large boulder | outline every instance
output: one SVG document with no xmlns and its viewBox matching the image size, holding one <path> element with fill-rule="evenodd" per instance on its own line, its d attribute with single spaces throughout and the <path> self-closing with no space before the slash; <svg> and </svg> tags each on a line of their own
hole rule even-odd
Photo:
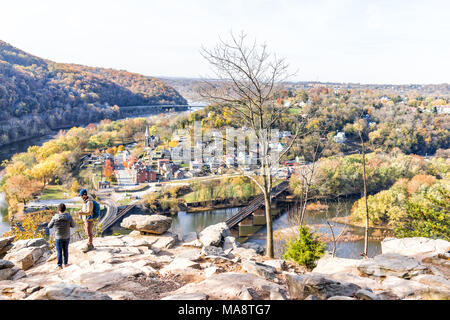
<svg viewBox="0 0 450 320">
<path fill-rule="evenodd" d="M 346 283 L 333 280 L 328 278 L 323 275 L 310 273 L 310 274 L 299 275 L 294 273 L 287 273 L 286 277 L 291 300 L 292 299 L 298 299 L 302 300 L 311 295 L 313 295 L 321 299 L 327 299 L 334 296 L 349 296 L 347 297 L 355 296 L 356 292 L 361 289 L 361 287 L 352 283 Z"/>
<path fill-rule="evenodd" d="M 0 238 L 0 257 L 6 253 L 6 252 L 12 248 L 12 243 L 14 239 L 14 236 L 9 236 L 11 237 L 4 237 Z"/>
<path fill-rule="evenodd" d="M 131 232 L 128 236 L 133 238 L 142 239 L 146 241 L 147 245 L 151 247 L 151 250 L 155 251 L 157 254 L 159 250 L 172 248 L 178 240 L 178 235 L 168 231 L 160 235 L 152 234 L 143 234 L 137 230 Z"/>
<path fill-rule="evenodd" d="M 221 246 L 223 242 L 223 239 L 228 236 L 231 236 L 229 229 L 225 222 L 221 223 L 209 226 L 202 230 L 199 234 L 199 239 L 203 246 Z"/>
<path fill-rule="evenodd" d="M 13 243 L 13 248 L 9 251 L 18 251 L 23 248 L 38 247 L 42 247 L 40 248 L 47 247 L 48 249 L 48 243 L 45 239 L 41 238 L 36 238 L 32 239 L 26 239 L 17 241 Z"/>
<path fill-rule="evenodd" d="M 402 255 L 391 253 L 387 254 L 383 254 L 376 256 L 372 259 L 368 259 L 361 262 L 357 268 L 363 274 L 370 276 L 377 277 L 395 276 L 408 279 L 412 277 L 426 272 L 427 268 L 414 258 Z"/>
<path fill-rule="evenodd" d="M 357 268 L 363 260 L 343 258 L 337 257 L 333 257 L 330 255 L 326 255 L 319 259 L 316 266 L 313 270 L 314 273 L 326 274 L 343 273 L 348 273 L 352 274 L 359 275 L 359 272 Z"/>
<path fill-rule="evenodd" d="M 221 256 L 225 255 L 224 250 L 223 252 L 222 248 L 214 246 L 204 246 L 201 251 L 201 254 L 206 257 L 211 256 Z"/>
<path fill-rule="evenodd" d="M 36 264 L 45 260 L 46 260 L 46 257 L 50 256 L 51 252 L 46 245 L 39 247 L 23 247 L 18 250 L 11 250 L 5 255 L 4 259 L 13 262 L 15 265 L 23 270 L 28 270 Z"/>
<path fill-rule="evenodd" d="M 0 281 L 3 280 L 10 280 L 16 271 L 17 271 L 15 267 L 14 263 L 11 262 L 7 260 L 1 260 L 0 258 Z"/>
<path fill-rule="evenodd" d="M 239 243 L 236 241 L 235 237 L 229 236 L 228 236 L 224 238 L 223 245 L 222 247 L 225 253 L 227 254 L 236 249 L 239 247 Z"/>
<path fill-rule="evenodd" d="M 85 287 L 70 283 L 56 283 L 48 286 L 34 293 L 25 299 L 28 300 L 113 300 L 109 296 L 103 293 L 92 291 Z"/>
<path fill-rule="evenodd" d="M 381 243 L 382 251 L 383 254 L 389 253 L 393 253 L 407 256 L 414 257 L 420 260 L 426 257 L 434 256 L 440 254 L 444 254 L 450 250 L 450 242 L 440 239 L 431 239 L 423 237 L 412 237 L 410 238 L 403 238 L 399 239 L 395 238 L 388 238 L 384 239 Z"/>
<path fill-rule="evenodd" d="M 172 218 L 161 215 L 131 215 L 126 218 L 121 222 L 121 226 L 125 228 L 139 231 L 143 233 L 162 234 L 167 231 L 170 227 L 172 222 Z"/>
</svg>

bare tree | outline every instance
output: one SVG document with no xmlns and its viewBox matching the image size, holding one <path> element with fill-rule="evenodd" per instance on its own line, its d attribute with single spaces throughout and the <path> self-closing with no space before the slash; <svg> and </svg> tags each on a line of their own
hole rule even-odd
<svg viewBox="0 0 450 320">
<path fill-rule="evenodd" d="M 275 54 L 268 51 L 266 44 L 259 45 L 255 41 L 248 45 L 247 37 L 243 32 L 236 36 L 231 32 L 231 40 L 227 42 L 221 39 L 217 46 L 212 49 L 202 48 L 202 55 L 210 64 L 220 84 L 216 81 L 207 83 L 200 91 L 201 96 L 218 105 L 229 107 L 239 118 L 244 126 L 250 128 L 256 137 L 260 150 L 259 154 L 260 168 L 258 177 L 247 173 L 243 174 L 256 184 L 264 195 L 264 201 L 267 230 L 267 245 L 266 256 L 274 257 L 272 220 L 271 209 L 272 199 L 271 195 L 273 184 L 274 169 L 282 158 L 289 150 L 299 134 L 303 118 L 299 116 L 297 128 L 292 140 L 282 153 L 273 158 L 273 151 L 270 147 L 271 137 L 277 124 L 290 107 L 276 100 L 281 97 L 282 82 L 289 78 L 288 65 L 284 59 L 279 59 Z"/>
<path fill-rule="evenodd" d="M 329 210 L 328 203 L 326 203 L 327 205 L 327 218 L 326 223 L 327 223 L 332 235 L 332 245 L 333 243 L 332 256 L 334 257 L 336 256 L 337 244 L 337 243 L 343 234 L 344 235 L 347 231 L 347 226 L 344 226 L 341 231 L 336 237 L 334 231 L 334 227 L 330 222 L 330 220 L 333 221 L 333 217 L 330 219 L 328 219 L 329 214 Z M 339 197 L 337 200 L 337 205 L 336 203 L 334 217 L 338 217 L 340 214 L 341 209 L 342 211 L 342 205 L 339 200 Z"/>
<path fill-rule="evenodd" d="M 359 119 L 355 126 L 359 136 L 361 144 L 362 163 L 363 167 L 363 190 L 365 205 L 366 218 L 365 221 L 364 249 L 362 256 L 367 258 L 368 250 L 368 244 L 369 218 L 368 200 L 367 195 L 367 186 L 366 163 L 366 147 L 364 139 L 364 134 L 367 129 L 367 122 L 363 118 L 363 112 L 359 115 Z"/>
<path fill-rule="evenodd" d="M 327 147 L 330 141 L 326 137 L 326 130 L 323 128 L 315 131 L 312 137 L 316 139 L 313 145 L 309 156 L 312 161 L 308 165 L 304 165 L 300 167 L 297 171 L 301 185 L 299 197 L 300 197 L 299 216 L 299 222 L 300 226 L 303 226 L 304 220 L 307 204 L 310 199 L 310 193 L 314 185 L 314 182 L 319 164 L 319 160 L 324 151 Z"/>
</svg>

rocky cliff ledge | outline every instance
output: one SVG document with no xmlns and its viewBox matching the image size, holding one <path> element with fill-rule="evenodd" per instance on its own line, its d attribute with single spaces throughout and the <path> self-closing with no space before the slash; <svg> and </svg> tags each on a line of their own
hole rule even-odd
<svg viewBox="0 0 450 320">
<path fill-rule="evenodd" d="M 261 255 L 261 248 L 244 244 L 240 246 L 230 234 L 224 223 L 210 226 L 198 234 L 192 232 L 181 239 L 168 231 L 153 235 L 151 229 L 155 226 L 161 232 L 160 222 L 138 223 L 133 219 L 134 231 L 128 235 L 102 237 L 94 239 L 95 250 L 85 253 L 80 251 L 85 241 L 70 243 L 69 267 L 60 270 L 56 269 L 56 257 L 43 239 L 24 240 L 12 242 L 13 238 L 0 238 L 0 299 L 36 299 L 55 300 L 66 299 L 101 300 L 169 299 L 184 300 L 227 299 L 309 299 L 351 300 L 356 299 L 450 299 L 450 263 L 449 258 L 450 242 L 420 238 L 386 239 L 382 244 L 382 254 L 371 259 L 361 260 L 326 257 L 322 258 L 315 269 L 311 271 L 292 263 L 281 260 L 269 259 Z M 145 225 L 146 231 L 137 229 L 137 225 Z"/>
</svg>

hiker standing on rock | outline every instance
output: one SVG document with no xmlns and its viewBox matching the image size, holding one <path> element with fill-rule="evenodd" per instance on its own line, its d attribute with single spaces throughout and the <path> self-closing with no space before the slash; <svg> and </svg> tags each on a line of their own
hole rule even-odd
<svg viewBox="0 0 450 320">
<path fill-rule="evenodd" d="M 55 235 L 54 233 L 57 255 L 57 265 L 58 269 L 61 269 L 64 262 L 64 267 L 68 267 L 68 262 L 70 235 L 70 227 L 75 228 L 75 223 L 72 217 L 69 213 L 65 213 L 66 207 L 62 202 L 58 206 L 58 211 L 52 218 L 48 225 L 48 229 L 49 228 L 55 227 Z"/>
<path fill-rule="evenodd" d="M 93 242 L 93 228 L 94 220 L 98 218 L 100 212 L 100 208 L 98 203 L 88 194 L 86 189 L 82 189 L 79 194 L 83 201 L 82 209 L 78 213 L 83 221 L 84 225 L 85 232 L 88 238 L 88 242 L 86 246 L 81 250 L 85 253 L 89 251 L 94 249 Z"/>
</svg>

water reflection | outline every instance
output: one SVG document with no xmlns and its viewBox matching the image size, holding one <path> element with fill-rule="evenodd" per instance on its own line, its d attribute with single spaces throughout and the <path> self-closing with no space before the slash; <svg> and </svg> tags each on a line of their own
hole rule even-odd
<svg viewBox="0 0 450 320">
<path fill-rule="evenodd" d="M 173 219 L 170 231 L 182 236 L 190 232 L 194 231 L 198 233 L 207 226 L 223 222 L 237 212 L 240 208 L 228 208 L 196 213 L 188 213 L 181 211 Z M 306 212 L 305 223 L 314 227 L 314 229 L 323 233 L 331 235 L 331 231 L 326 223 L 327 219 L 332 225 L 336 237 L 346 225 L 334 222 L 331 222 L 331 218 L 339 216 L 348 216 L 353 200 L 339 204 L 330 204 L 328 212 Z M 364 240 L 356 241 L 338 242 L 336 246 L 336 256 L 346 258 L 360 259 L 364 248 Z M 286 209 L 282 213 L 279 217 L 274 220 L 273 225 L 274 231 L 297 225 L 298 218 L 291 211 Z M 265 247 L 266 241 L 266 227 L 263 227 L 254 235 L 248 238 L 248 241 L 257 243 Z M 368 257 L 372 257 L 381 253 L 381 246 L 380 241 L 369 241 Z M 282 254 L 284 241 L 276 240 L 274 242 L 275 255 L 279 258 Z M 130 230 L 122 228 L 118 223 L 112 228 L 112 233 L 121 234 L 128 234 Z M 352 235 L 364 235 L 364 229 L 357 227 L 347 227 Z M 333 244 L 331 242 L 327 244 L 327 250 L 331 252 L 333 248 Z"/>
<path fill-rule="evenodd" d="M 228 208 L 222 209 L 201 212 L 195 213 L 187 213 L 183 211 L 179 211 L 178 216 L 173 217 L 172 225 L 170 229 L 172 232 L 183 235 L 194 231 L 198 233 L 208 226 L 222 222 L 226 221 L 226 220 L 237 212 L 239 208 Z"/>
<path fill-rule="evenodd" d="M 326 212 L 306 211 L 304 221 L 305 224 L 311 226 L 317 231 L 331 236 L 332 234 L 327 222 L 328 220 L 332 226 L 335 236 L 339 235 L 344 228 L 348 229 L 351 235 L 364 236 L 364 228 L 358 227 L 350 227 L 340 223 L 334 222 L 331 219 L 335 217 L 340 217 L 349 215 L 353 201 L 345 201 L 343 202 L 329 204 L 329 210 Z M 344 258 L 361 259 L 361 254 L 364 250 L 364 240 L 357 241 L 337 242 L 336 247 L 336 256 Z M 274 232 L 281 229 L 298 225 L 298 215 L 293 213 L 292 210 L 285 210 L 273 223 L 273 228 Z M 264 226 L 254 235 L 249 237 L 248 241 L 257 243 L 265 247 L 267 230 Z M 381 245 L 380 241 L 375 241 L 369 240 L 368 256 L 372 257 L 381 253 Z M 277 257 L 281 257 L 285 240 L 274 240 L 274 252 Z M 330 253 L 333 249 L 333 242 L 328 242 L 326 248 Z"/>
</svg>

